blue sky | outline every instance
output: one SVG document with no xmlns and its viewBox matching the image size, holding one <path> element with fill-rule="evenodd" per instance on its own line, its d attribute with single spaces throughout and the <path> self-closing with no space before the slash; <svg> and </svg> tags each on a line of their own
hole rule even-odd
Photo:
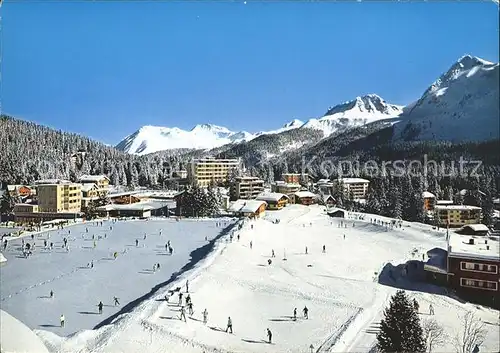
<svg viewBox="0 0 500 353">
<path fill-rule="evenodd" d="M 398 3 L 394 2 L 358 3 L 287 1 L 260 2 L 244 1 L 100 2 L 27 2 L 6 0 L 1 9 L 3 37 L 2 88 L 2 112 L 55 128 L 83 134 L 113 145 L 143 125 L 176 126 L 187 130 L 199 123 L 211 123 L 237 130 L 257 131 L 276 128 L 294 118 L 305 119 L 323 115 L 328 107 L 366 93 L 377 93 L 389 102 L 403 105 L 417 99 L 430 84 L 462 55 L 470 54 L 498 62 L 498 5 L 491 2 Z"/>
</svg>

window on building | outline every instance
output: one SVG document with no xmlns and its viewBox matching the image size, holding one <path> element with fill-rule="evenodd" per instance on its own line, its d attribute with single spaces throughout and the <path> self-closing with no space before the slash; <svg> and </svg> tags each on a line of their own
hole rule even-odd
<svg viewBox="0 0 500 353">
<path fill-rule="evenodd" d="M 498 273 L 498 269 L 497 265 L 488 265 L 479 263 L 475 263 L 462 261 L 460 266 L 461 270 L 465 271 L 478 272 L 495 274 Z"/>
<path fill-rule="evenodd" d="M 464 278 L 460 278 L 460 284 L 462 287 L 477 288 L 477 289 L 490 290 L 497 291 L 497 283 L 492 281 L 479 280 L 473 279 Z"/>
</svg>

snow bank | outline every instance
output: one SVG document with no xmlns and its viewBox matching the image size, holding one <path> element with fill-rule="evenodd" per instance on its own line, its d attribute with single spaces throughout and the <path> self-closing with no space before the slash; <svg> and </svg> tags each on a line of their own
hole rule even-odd
<svg viewBox="0 0 500 353">
<path fill-rule="evenodd" d="M 0 335 L 1 339 L 0 346 L 0 351 L 3 353 L 49 353 L 49 351 L 38 336 L 24 324 L 3 310 L 0 310 Z"/>
<path fill-rule="evenodd" d="M 0 255 L 0 264 L 5 264 L 3 263 L 7 262 L 7 260 L 1 252 Z"/>
</svg>

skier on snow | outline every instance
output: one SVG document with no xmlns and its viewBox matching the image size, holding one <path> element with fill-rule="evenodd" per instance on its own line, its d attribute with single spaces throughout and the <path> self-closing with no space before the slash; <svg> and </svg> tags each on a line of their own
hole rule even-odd
<svg viewBox="0 0 500 353">
<path fill-rule="evenodd" d="M 205 308 L 203 312 L 202 311 L 203 317 L 203 323 L 206 324 L 207 324 L 208 312 L 206 308 Z"/>
<path fill-rule="evenodd" d="M 114 300 L 114 304 L 115 306 L 120 305 L 119 300 L 116 296 L 112 299 Z"/>
<path fill-rule="evenodd" d="M 303 314 L 305 319 L 308 319 L 308 311 L 309 311 L 306 305 L 303 310 Z"/>
<path fill-rule="evenodd" d="M 60 319 L 60 327 L 64 327 L 65 323 L 65 318 L 63 314 L 61 314 Z"/>
<path fill-rule="evenodd" d="M 98 305 L 96 306 L 98 306 L 99 314 L 102 314 L 103 306 L 103 304 L 101 300 Z"/>
<path fill-rule="evenodd" d="M 232 323 L 231 317 L 228 317 L 227 328 L 226 327 L 226 332 L 228 332 L 228 329 L 232 335 L 233 332 Z"/>
<path fill-rule="evenodd" d="M 182 306 L 180 312 L 180 320 L 184 320 L 186 322 L 185 310 L 184 306 Z"/>
<path fill-rule="evenodd" d="M 272 342 L 272 333 L 269 328 L 267 328 L 267 332 L 268 342 L 270 345 Z"/>
</svg>

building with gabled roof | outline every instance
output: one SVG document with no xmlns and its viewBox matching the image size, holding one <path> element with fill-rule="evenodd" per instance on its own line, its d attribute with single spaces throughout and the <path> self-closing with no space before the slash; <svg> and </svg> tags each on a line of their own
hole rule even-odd
<svg viewBox="0 0 500 353">
<path fill-rule="evenodd" d="M 272 193 L 274 192 L 267 193 L 266 192 L 259 194 L 256 198 L 256 200 L 265 201 L 266 201 L 267 205 L 267 209 L 272 210 L 277 210 L 281 209 L 286 206 L 289 202 L 290 198 L 286 195 L 281 193 Z"/>
<path fill-rule="evenodd" d="M 315 194 L 311 192 L 307 191 L 299 191 L 294 193 L 293 198 L 294 196 L 294 203 L 299 204 L 305 205 L 309 205 L 313 204 L 317 202 L 318 196 Z"/>
<path fill-rule="evenodd" d="M 228 211 L 238 216 L 251 217 L 259 217 L 264 214 L 265 210 L 267 206 L 267 202 L 259 200 L 237 200 L 232 203 L 229 207 Z"/>
<path fill-rule="evenodd" d="M 110 180 L 107 176 L 103 175 L 83 175 L 78 178 L 79 182 L 85 185 L 86 184 L 95 184 L 97 187 L 96 193 L 99 195 L 103 194 L 105 195 L 108 193 Z"/>
</svg>

